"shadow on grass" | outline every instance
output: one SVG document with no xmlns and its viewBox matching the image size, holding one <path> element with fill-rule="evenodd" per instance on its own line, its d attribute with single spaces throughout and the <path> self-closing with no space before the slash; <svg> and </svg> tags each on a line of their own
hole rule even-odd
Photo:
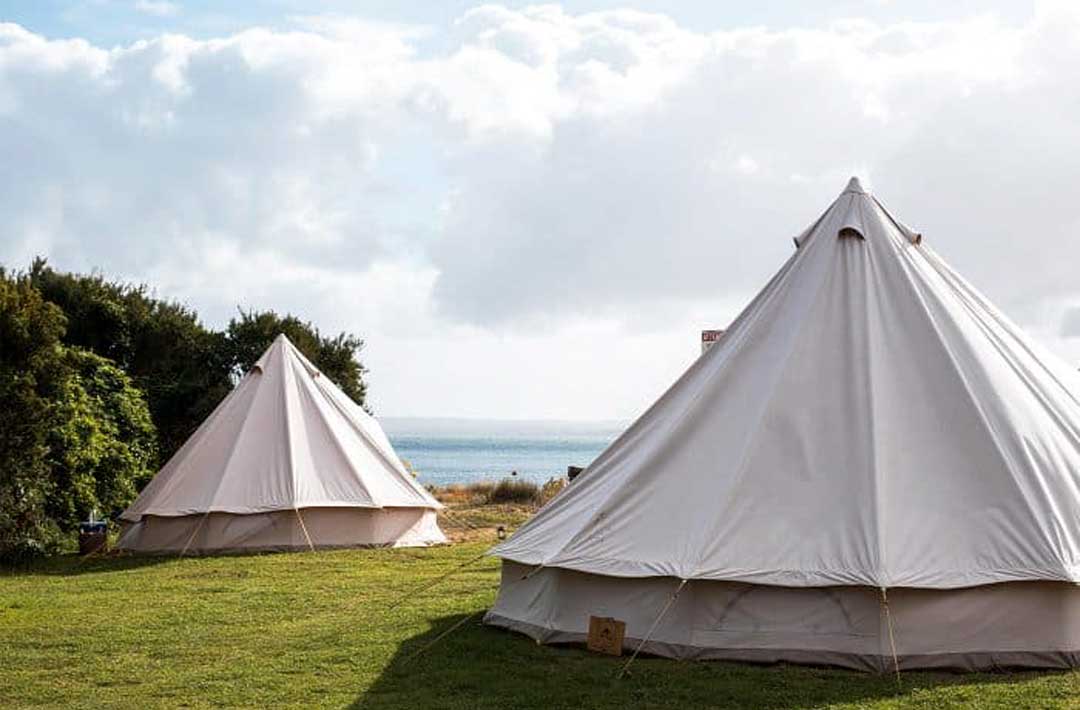
<svg viewBox="0 0 1080 710">
<path fill-rule="evenodd" d="M 84 557 L 74 554 L 63 554 L 32 561 L 26 564 L 0 567 L 0 576 L 37 576 L 41 575 L 58 576 L 76 576 L 86 574 L 96 574 L 123 571 L 162 564 L 176 558 L 162 557 L 145 557 L 129 555 L 95 555 Z"/>
<path fill-rule="evenodd" d="M 126 571 L 141 568 L 195 560 L 246 560 L 270 556 L 276 557 L 294 555 L 307 557 L 314 553 L 305 549 L 262 549 L 203 552 L 197 551 L 189 552 L 182 557 L 175 553 L 163 554 L 153 554 L 113 551 L 107 553 L 82 556 L 75 553 L 67 553 L 36 559 L 20 565 L 0 565 L 0 577 L 29 576 L 43 575 L 64 577 Z M 387 545 L 372 546 L 338 547 L 323 547 L 316 550 L 317 554 L 360 551 L 371 552 L 385 552 L 400 557 L 407 557 L 419 560 L 428 560 L 433 552 L 449 545 L 437 545 L 425 548 L 397 548 Z"/>
<path fill-rule="evenodd" d="M 1011 686 L 1045 675 L 1033 672 L 1004 674 L 905 673 L 899 690 L 894 677 L 834 669 L 779 665 L 765 666 L 716 662 L 686 662 L 640 656 L 624 679 L 614 677 L 627 659 L 602 657 L 574 647 L 538 645 L 527 637 L 482 625 L 482 614 L 448 616 L 431 620 L 431 630 L 404 641 L 377 681 L 350 706 L 354 708 L 457 708 L 476 710 L 503 708 L 755 708 L 785 710 L 847 703 L 856 706 L 892 699 L 905 706 L 917 696 L 920 706 L 937 707 L 944 698 L 960 704 L 970 689 L 992 701 L 998 696 L 1002 707 L 1010 707 Z M 468 618 L 444 638 L 438 636 Z M 944 690 L 944 696 L 925 693 L 936 689 Z"/>
<path fill-rule="evenodd" d="M 24 565 L 0 567 L 0 576 L 31 576 L 38 575 L 61 576 L 72 576 L 118 572 L 173 563 L 179 560 L 189 560 L 223 558 L 247 558 L 283 554 L 310 554 L 307 550 L 301 551 L 265 551 L 233 552 L 218 554 L 189 553 L 182 558 L 175 554 L 150 555 L 119 552 L 112 552 L 100 555 L 81 556 L 73 553 L 57 555 L 32 561 Z"/>
</svg>

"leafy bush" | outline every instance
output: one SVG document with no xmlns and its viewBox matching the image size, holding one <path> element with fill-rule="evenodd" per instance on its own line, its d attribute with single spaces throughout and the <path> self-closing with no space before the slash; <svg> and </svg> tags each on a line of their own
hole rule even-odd
<svg viewBox="0 0 1080 710">
<path fill-rule="evenodd" d="M 156 298 L 149 287 L 108 280 L 99 274 L 87 275 L 57 272 L 42 259 L 35 259 L 27 275 L 30 285 L 67 316 L 68 327 L 60 336 L 64 344 L 88 350 L 115 363 L 144 394 L 157 432 L 158 464 L 171 456 L 230 391 L 236 377 L 245 373 L 279 334 L 283 333 L 329 378 L 362 407 L 365 403 L 365 369 L 357 359 L 364 342 L 352 334 L 324 335 L 311 323 L 270 311 L 241 311 L 222 332 L 205 328 L 194 311 L 182 304 Z"/>
<path fill-rule="evenodd" d="M 52 401 L 63 377 L 62 350 L 59 341 L 65 326 L 65 319 L 59 308 L 44 301 L 26 279 L 10 279 L 0 268 L 0 427 L 0 560 L 11 562 L 55 550 L 60 542 L 59 527 L 45 514 L 45 505 L 52 488 L 47 458 L 49 451 L 46 439 Z"/>
<path fill-rule="evenodd" d="M 488 504 L 509 503 L 528 504 L 537 501 L 541 489 L 537 484 L 523 479 L 509 478 L 504 478 L 495 485 L 490 492 L 487 500 Z"/>
<path fill-rule="evenodd" d="M 495 483 L 488 481 L 479 481 L 465 484 L 461 483 L 438 486 L 429 486 L 428 490 L 441 502 L 448 505 L 479 505 L 509 503 L 529 505 L 544 505 L 566 486 L 568 482 L 565 477 L 554 477 L 539 485 L 523 479 L 508 477 Z"/>
<path fill-rule="evenodd" d="M 466 484 L 458 483 L 441 486 L 432 485 L 427 488 L 437 500 L 447 505 L 479 505 L 486 504 L 495 484 L 487 481 L 480 481 Z"/>
<path fill-rule="evenodd" d="M 0 558 L 9 561 L 54 551 L 93 509 L 113 519 L 130 503 L 161 462 L 170 457 L 232 388 L 236 376 L 243 374 L 280 333 L 285 333 L 309 359 L 363 407 L 366 371 L 356 358 L 364 342 L 348 333 L 324 337 L 313 324 L 272 312 L 242 311 L 223 332 L 207 329 L 188 306 L 155 298 L 148 286 L 112 281 L 100 276 L 57 272 L 37 258 L 26 273 L 11 274 L 0 267 Z"/>
<path fill-rule="evenodd" d="M 86 275 L 60 272 L 53 269 L 42 259 L 36 259 L 26 276 L 45 300 L 57 305 L 67 317 L 68 326 L 61 337 L 64 344 L 87 350 L 108 359 L 125 372 L 144 394 L 157 430 L 157 448 L 163 459 L 168 458 L 232 388 L 233 356 L 226 334 L 209 330 L 201 324 L 196 313 L 184 305 L 155 298 L 147 286 L 111 281 L 98 274 Z"/>
<path fill-rule="evenodd" d="M 154 475 L 157 446 L 156 433 L 143 395 L 122 371 L 105 358 L 83 350 L 66 348 L 62 359 L 69 370 L 61 385 L 52 409 L 47 440 L 53 492 L 46 502 L 46 512 L 62 529 L 72 530 L 94 510 L 110 519 L 118 516 L 134 499 L 141 488 Z"/>
<path fill-rule="evenodd" d="M 0 269 L 0 529 L 0 560 L 11 563 L 58 550 L 64 536 L 94 509 L 113 517 L 134 499 L 138 487 L 152 475 L 156 452 L 156 434 L 144 398 L 123 372 L 106 358 L 60 343 L 67 321 L 58 307 L 45 301 L 26 276 L 10 277 Z"/>
</svg>

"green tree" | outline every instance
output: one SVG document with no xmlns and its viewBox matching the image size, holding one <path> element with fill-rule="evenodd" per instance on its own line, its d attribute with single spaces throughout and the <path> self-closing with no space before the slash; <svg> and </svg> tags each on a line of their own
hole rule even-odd
<svg viewBox="0 0 1080 710">
<path fill-rule="evenodd" d="M 316 326 L 291 315 L 280 316 L 273 311 L 241 311 L 238 317 L 230 321 L 227 331 L 237 375 L 245 374 L 278 335 L 283 333 L 308 359 L 357 403 L 364 407 L 367 387 L 364 377 L 367 371 L 357 358 L 364 345 L 363 340 L 352 334 L 342 333 L 332 337 L 322 335 Z"/>
<path fill-rule="evenodd" d="M 114 517 L 133 500 L 139 488 L 153 473 L 156 456 L 156 434 L 143 395 L 117 366 L 102 356 L 61 343 L 67 321 L 59 307 L 44 300 L 26 275 L 10 277 L 0 269 L 0 559 L 12 560 L 53 551 L 92 509 Z"/>
<path fill-rule="evenodd" d="M 109 518 L 115 518 L 132 502 L 141 488 L 155 474 L 157 458 L 157 437 L 145 399 L 126 374 L 107 359 L 88 351 L 68 347 L 62 357 L 67 372 L 61 384 L 51 412 L 47 443 L 52 492 L 46 502 L 46 514 L 63 529 L 72 530 L 94 510 Z"/>
<path fill-rule="evenodd" d="M 34 260 L 27 274 L 30 282 L 46 300 L 59 306 L 69 321 L 62 341 L 109 359 L 131 378 L 133 385 L 144 393 L 157 434 L 158 465 L 172 455 L 230 391 L 237 377 L 247 371 L 278 334 L 285 333 L 299 349 L 361 406 L 365 403 L 365 370 L 357 359 L 364 341 L 345 332 L 333 337 L 323 336 L 314 325 L 287 314 L 282 316 L 274 312 L 242 312 L 222 332 L 203 326 L 195 312 L 182 304 L 155 298 L 147 286 L 112 281 L 99 274 L 83 275 L 54 271 L 43 258 Z"/>
<path fill-rule="evenodd" d="M 231 389 L 234 364 L 232 350 L 225 334 L 212 331 L 203 326 L 194 311 L 180 304 L 153 298 L 146 286 L 112 282 L 99 275 L 80 275 L 54 271 L 43 259 L 36 259 L 29 270 L 30 280 L 46 299 L 58 305 L 68 317 L 69 326 L 64 339 L 66 343 L 87 349 L 115 362 L 145 394 L 158 435 L 158 450 L 164 459 L 170 456 L 190 435 Z"/>
<path fill-rule="evenodd" d="M 64 375 L 60 338 L 64 331 L 65 319 L 60 309 L 44 300 L 25 278 L 11 278 L 0 268 L 0 559 L 10 560 L 49 552 L 59 544 L 59 526 L 46 515 L 45 506 L 52 489 L 47 460 L 48 453 L 47 438 L 51 406 Z"/>
</svg>

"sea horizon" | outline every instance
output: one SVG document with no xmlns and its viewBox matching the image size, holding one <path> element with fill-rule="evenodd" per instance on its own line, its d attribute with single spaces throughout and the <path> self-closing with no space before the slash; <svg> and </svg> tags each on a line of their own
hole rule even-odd
<svg viewBox="0 0 1080 710">
<path fill-rule="evenodd" d="M 398 454 L 416 473 L 419 481 L 428 485 L 445 485 L 497 480 L 512 476 L 540 483 L 554 477 L 566 475 L 568 466 L 587 466 L 628 426 L 628 422 L 615 420 L 585 421 L 439 417 L 386 417 L 379 420 Z"/>
</svg>

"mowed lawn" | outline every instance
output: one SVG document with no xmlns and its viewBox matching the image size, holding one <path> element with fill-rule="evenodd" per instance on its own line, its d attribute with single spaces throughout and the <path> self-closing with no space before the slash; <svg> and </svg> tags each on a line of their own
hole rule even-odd
<svg viewBox="0 0 1080 710">
<path fill-rule="evenodd" d="M 683 662 L 639 657 L 627 678 L 615 679 L 622 660 L 596 656 L 579 649 L 538 646 L 525 637 L 479 625 L 481 612 L 493 602 L 497 586 L 497 562 L 486 558 L 462 570 L 429 591 L 409 596 L 409 592 L 482 553 L 489 543 L 475 542 L 424 550 L 366 550 L 187 559 L 100 558 L 83 561 L 70 557 L 48 561 L 29 572 L 0 574 L 0 706 L 109 707 L 311 706 L 393 708 L 758 708 L 1080 708 L 1080 673 L 954 674 L 908 673 L 898 691 L 893 678 L 814 668 Z M 440 634 L 465 617 L 468 621 L 432 645 Z"/>
</svg>

